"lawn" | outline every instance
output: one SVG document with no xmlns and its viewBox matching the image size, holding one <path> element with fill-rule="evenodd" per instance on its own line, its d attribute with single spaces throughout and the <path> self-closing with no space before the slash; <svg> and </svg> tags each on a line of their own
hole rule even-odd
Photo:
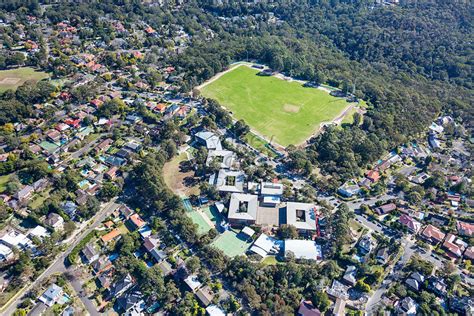
<svg viewBox="0 0 474 316">
<path fill-rule="evenodd" d="M 0 194 L 4 192 L 6 189 L 7 184 L 10 178 L 13 174 L 9 174 L 1 176 L 0 177 Z"/>
<path fill-rule="evenodd" d="M 232 257 L 245 254 L 250 245 L 248 242 L 238 237 L 236 233 L 232 231 L 226 231 L 217 238 L 217 239 L 213 241 L 211 245 L 223 251 L 227 256 Z"/>
<path fill-rule="evenodd" d="M 321 123 L 331 121 L 339 115 L 349 104 L 343 99 L 334 97 L 320 89 L 305 87 L 299 82 L 294 81 L 290 82 L 271 76 L 257 76 L 258 70 L 245 66 L 238 66 L 200 89 L 203 96 L 217 100 L 220 104 L 228 109 L 236 119 L 244 119 L 251 129 L 282 146 L 295 145 L 302 143 L 313 134 L 319 130 Z"/>
<path fill-rule="evenodd" d="M 42 79 L 48 78 L 48 74 L 44 72 L 36 71 L 32 68 L 28 67 L 24 67 L 20 68 L 13 69 L 0 71 L 0 93 L 9 89 L 13 89 L 14 90 L 25 82 L 29 80 L 38 81 Z"/>
<path fill-rule="evenodd" d="M 251 133 L 247 133 L 244 137 L 244 141 L 255 149 L 267 155 L 268 157 L 273 158 L 274 158 L 278 156 L 270 149 L 266 146 L 267 142 L 266 141 L 250 132 Z"/>
</svg>

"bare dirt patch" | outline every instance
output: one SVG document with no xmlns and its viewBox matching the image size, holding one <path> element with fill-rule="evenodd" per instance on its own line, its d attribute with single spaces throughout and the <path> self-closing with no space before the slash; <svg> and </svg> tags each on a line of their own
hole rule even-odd
<svg viewBox="0 0 474 316">
<path fill-rule="evenodd" d="M 165 164 L 163 168 L 164 181 L 169 188 L 176 194 L 180 196 L 198 195 L 199 193 L 198 183 L 194 176 L 194 172 L 187 158 L 187 153 L 181 153 L 181 154 Z"/>
<path fill-rule="evenodd" d="M 288 113 L 298 113 L 300 110 L 300 106 L 290 104 L 286 104 L 283 106 L 283 110 Z"/>
</svg>

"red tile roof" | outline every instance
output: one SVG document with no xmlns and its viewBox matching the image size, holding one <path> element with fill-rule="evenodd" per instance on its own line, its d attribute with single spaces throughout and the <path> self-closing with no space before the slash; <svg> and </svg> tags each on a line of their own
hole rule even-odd
<svg viewBox="0 0 474 316">
<path fill-rule="evenodd" d="M 120 231 L 116 228 L 114 229 L 105 235 L 104 235 L 101 237 L 102 241 L 106 243 L 116 238 L 121 235 Z"/>
<path fill-rule="evenodd" d="M 134 225 L 138 228 L 140 228 L 147 224 L 146 223 L 139 215 L 139 214 L 136 213 L 131 216 L 130 215 L 130 219 Z"/>
<path fill-rule="evenodd" d="M 440 242 L 444 239 L 445 235 L 446 234 L 442 233 L 440 229 L 430 224 L 426 226 L 422 233 L 423 236 L 433 242 Z"/>
</svg>

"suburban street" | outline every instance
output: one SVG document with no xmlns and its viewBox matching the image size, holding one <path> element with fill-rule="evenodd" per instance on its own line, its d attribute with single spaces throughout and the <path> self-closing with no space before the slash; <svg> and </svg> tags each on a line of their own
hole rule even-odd
<svg viewBox="0 0 474 316">
<path fill-rule="evenodd" d="M 71 243 L 66 250 L 59 254 L 54 262 L 33 282 L 28 285 L 19 292 L 14 300 L 12 301 L 0 312 L 4 315 L 12 315 L 23 299 L 23 295 L 52 275 L 56 273 L 63 273 L 67 271 L 67 267 L 65 265 L 65 259 L 78 243 L 88 234 L 99 226 L 103 220 L 120 205 L 116 203 L 116 198 L 103 205 L 100 211 L 88 221 L 89 225 L 86 225 L 84 228 L 77 230 L 76 234 Z M 84 298 L 78 293 L 77 293 L 91 315 L 97 315 L 95 306 L 88 303 L 90 300 Z M 30 313 L 32 315 L 38 315 L 42 308 L 38 307 L 33 309 Z"/>
</svg>

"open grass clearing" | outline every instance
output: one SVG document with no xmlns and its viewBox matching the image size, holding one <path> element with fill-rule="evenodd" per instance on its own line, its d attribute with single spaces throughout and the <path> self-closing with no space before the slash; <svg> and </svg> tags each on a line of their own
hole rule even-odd
<svg viewBox="0 0 474 316">
<path fill-rule="evenodd" d="M 223 251 L 227 256 L 232 257 L 245 254 L 245 253 L 251 244 L 242 238 L 240 238 L 240 235 L 232 231 L 226 231 L 217 238 L 217 239 L 213 241 L 211 245 Z"/>
<path fill-rule="evenodd" d="M 2 193 L 6 190 L 8 182 L 10 178 L 13 174 L 9 174 L 1 176 L 0 177 L 0 193 Z"/>
<path fill-rule="evenodd" d="M 271 158 L 274 158 L 278 156 L 272 150 L 267 147 L 267 143 L 266 141 L 250 132 L 251 133 L 247 133 L 244 137 L 244 141 L 252 147 Z"/>
<path fill-rule="evenodd" d="M 257 75 L 259 71 L 244 65 L 236 67 L 222 75 L 217 80 L 212 80 L 200 89 L 203 96 L 217 100 L 220 104 L 228 109 L 236 119 L 243 119 L 255 131 L 266 138 L 284 146 L 301 144 L 319 130 L 321 123 L 331 121 L 339 115 L 349 105 L 344 99 L 333 97 L 328 92 L 321 89 L 304 87 L 301 82 L 293 81 L 287 81 L 271 76 L 267 77 Z"/>
<path fill-rule="evenodd" d="M 14 90 L 20 86 L 27 81 L 31 80 L 35 82 L 50 77 L 47 73 L 36 70 L 30 67 L 23 67 L 19 68 L 6 70 L 0 70 L 0 93 L 10 89 Z"/>
<path fill-rule="evenodd" d="M 188 160 L 188 155 L 184 152 L 179 155 L 175 157 L 170 161 L 166 163 L 163 167 L 163 172 L 164 180 L 167 186 L 176 194 L 180 196 L 199 195 L 199 189 L 198 184 L 191 180 L 194 178 L 194 171 L 191 170 L 187 171 L 183 171 L 182 167 L 182 163 Z"/>
</svg>

